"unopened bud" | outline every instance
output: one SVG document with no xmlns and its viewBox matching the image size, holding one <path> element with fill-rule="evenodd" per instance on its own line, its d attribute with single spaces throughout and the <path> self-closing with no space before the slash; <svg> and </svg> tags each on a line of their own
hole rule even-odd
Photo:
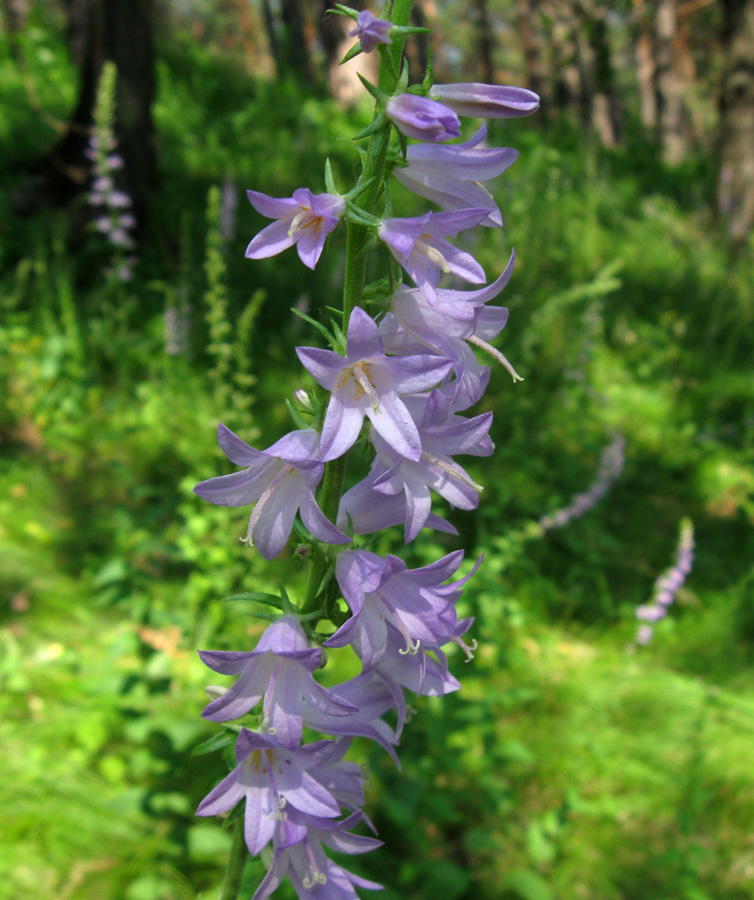
<svg viewBox="0 0 754 900">
<path fill-rule="evenodd" d="M 298 389 L 293 392 L 293 397 L 296 403 L 303 409 L 309 411 L 313 411 L 313 403 L 308 393 L 302 389 Z"/>
<path fill-rule="evenodd" d="M 205 691 L 208 696 L 211 700 L 215 700 L 222 696 L 226 691 L 228 689 L 221 686 L 214 685 L 210 685 L 205 687 Z"/>
</svg>

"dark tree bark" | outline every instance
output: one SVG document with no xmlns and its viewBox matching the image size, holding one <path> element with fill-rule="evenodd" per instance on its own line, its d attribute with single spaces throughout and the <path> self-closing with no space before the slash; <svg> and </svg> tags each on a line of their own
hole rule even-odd
<svg viewBox="0 0 754 900">
<path fill-rule="evenodd" d="M 323 53 L 323 66 L 326 72 L 336 61 L 339 46 L 345 32 L 342 26 L 343 16 L 329 13 L 334 7 L 337 0 L 318 0 L 317 26 L 319 39 Z"/>
<path fill-rule="evenodd" d="M 89 177 L 90 165 L 84 154 L 89 140 L 98 81 L 103 63 L 112 59 L 118 71 L 115 131 L 119 144 L 119 152 L 125 164 L 121 173 L 124 187 L 133 200 L 135 213 L 140 226 L 145 222 L 151 192 L 155 182 L 155 162 L 151 108 L 155 90 L 154 62 L 151 26 L 151 0 L 66 0 L 69 15 L 71 52 L 80 70 L 78 102 L 65 134 L 51 152 L 37 167 L 48 202 L 64 205 L 85 188 Z"/>
<path fill-rule="evenodd" d="M 482 82 L 491 84 L 495 82 L 493 59 L 494 40 L 493 31 L 488 12 L 487 0 L 474 0 L 476 32 L 477 36 L 478 71 Z"/>
<path fill-rule="evenodd" d="M 306 32 L 306 20 L 303 0 L 281 0 L 281 17 L 284 28 L 284 37 L 283 56 L 286 66 L 291 73 L 303 80 L 311 83 L 313 76 Z"/>
<path fill-rule="evenodd" d="M 640 109 L 640 119 L 645 128 L 655 131 L 657 127 L 657 100 L 656 71 L 652 30 L 651 14 L 643 0 L 633 0 L 633 6 L 635 25 L 635 55 L 636 59 Z"/>
<path fill-rule="evenodd" d="M 545 76 L 543 59 L 542 14 L 540 0 L 517 0 L 516 5 L 517 19 L 527 79 L 526 86 L 542 97 L 544 110 L 549 106 L 549 94 L 547 80 Z"/>
<path fill-rule="evenodd" d="M 736 243 L 742 243 L 754 224 L 754 0 L 721 0 L 723 15 L 723 45 L 727 64 L 723 79 L 719 103 L 720 113 L 720 163 L 718 197 L 718 208 L 731 239 Z"/>
</svg>

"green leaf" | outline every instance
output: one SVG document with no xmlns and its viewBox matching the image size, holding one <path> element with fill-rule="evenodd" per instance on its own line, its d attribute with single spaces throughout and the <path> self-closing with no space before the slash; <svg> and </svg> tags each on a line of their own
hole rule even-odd
<svg viewBox="0 0 754 900">
<path fill-rule="evenodd" d="M 325 165 L 325 183 L 327 192 L 336 195 L 340 195 L 335 184 L 330 159 L 327 157 Z"/>
<path fill-rule="evenodd" d="M 354 58 L 362 52 L 362 50 L 360 42 L 358 42 L 352 46 L 342 59 L 340 60 L 339 65 L 342 65 Z"/>
<path fill-rule="evenodd" d="M 547 883 L 534 871 L 527 869 L 520 869 L 510 873 L 504 881 L 504 886 L 508 891 L 521 900 L 553 900 L 553 895 Z"/>
<path fill-rule="evenodd" d="M 359 140 L 372 135 L 390 126 L 390 124 L 386 116 L 381 112 L 375 118 L 372 123 L 356 135 L 352 140 Z"/>
<path fill-rule="evenodd" d="M 234 732 L 237 727 L 224 726 L 225 730 L 221 731 L 205 741 L 196 746 L 190 755 L 194 757 L 207 754 L 226 746 L 234 742 L 235 736 Z"/>
<path fill-rule="evenodd" d="M 330 333 L 326 327 L 298 309 L 294 307 L 291 311 L 306 321 L 318 330 L 326 339 L 330 345 L 334 348 L 336 344 L 334 336 Z"/>
<path fill-rule="evenodd" d="M 282 609 L 282 599 L 278 596 L 263 592 L 243 592 L 223 598 L 222 602 L 243 601 L 260 603 Z"/>
<path fill-rule="evenodd" d="M 376 86 L 374 85 L 359 73 L 357 73 L 359 79 L 364 87 L 379 104 L 383 107 L 385 106 L 390 97 Z"/>
</svg>

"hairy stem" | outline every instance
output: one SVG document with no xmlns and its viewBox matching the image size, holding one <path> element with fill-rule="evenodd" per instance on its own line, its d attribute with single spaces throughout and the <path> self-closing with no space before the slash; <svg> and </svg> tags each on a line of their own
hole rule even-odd
<svg viewBox="0 0 754 900">
<path fill-rule="evenodd" d="M 249 856 L 244 837 L 244 817 L 239 817 L 234 824 L 231 848 L 222 888 L 220 900 L 237 900 L 246 861 Z"/>
</svg>

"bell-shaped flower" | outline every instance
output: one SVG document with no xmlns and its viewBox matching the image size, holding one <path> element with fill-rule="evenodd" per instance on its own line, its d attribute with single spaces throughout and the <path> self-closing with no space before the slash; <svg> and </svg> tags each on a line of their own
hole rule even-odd
<svg viewBox="0 0 754 900">
<path fill-rule="evenodd" d="M 299 257 L 308 268 L 314 269 L 322 251 L 327 235 L 335 229 L 346 208 L 346 204 L 342 197 L 326 193 L 314 195 L 308 188 L 298 188 L 290 198 L 274 198 L 259 192 L 248 190 L 247 195 L 250 202 L 261 215 L 278 220 L 257 234 L 248 245 L 244 256 L 253 259 L 266 258 L 275 255 L 296 244 Z"/>
<path fill-rule="evenodd" d="M 246 466 L 243 471 L 206 480 L 193 489 L 199 496 L 213 504 L 234 507 L 256 503 L 250 518 L 246 539 L 255 546 L 266 559 L 272 559 L 282 551 L 289 538 L 297 511 L 308 531 L 321 541 L 334 544 L 349 543 L 349 538 L 332 525 L 317 505 L 314 492 L 322 477 L 324 466 L 319 456 L 319 436 L 315 430 L 307 429 L 291 432 L 263 452 L 249 446 L 221 423 L 218 427 L 218 441 L 226 456 L 237 465 Z"/>
<path fill-rule="evenodd" d="M 358 37 L 362 52 L 369 53 L 373 51 L 379 42 L 386 45 L 392 44 L 390 34 L 393 25 L 390 21 L 379 19 L 369 10 L 361 10 L 356 20 L 356 27 L 348 33 L 349 37 Z"/>
<path fill-rule="evenodd" d="M 387 469 L 378 457 L 374 458 L 369 475 L 344 493 L 341 499 L 337 523 L 345 530 L 350 526 L 355 534 L 370 534 L 405 522 L 406 512 L 406 503 L 404 497 L 398 494 L 391 495 L 376 491 L 374 487 L 375 481 L 383 476 Z M 436 514 L 430 513 L 425 523 L 425 527 L 453 535 L 459 534 L 454 526 Z"/>
<path fill-rule="evenodd" d="M 396 456 L 376 433 L 370 438 L 386 471 L 373 481 L 373 489 L 380 493 L 405 496 L 405 543 L 412 541 L 425 525 L 431 512 L 430 488 L 447 500 L 451 507 L 467 510 L 476 509 L 479 503 L 479 493 L 482 489 L 451 456 L 458 454 L 489 456 L 494 448 L 488 434 L 492 421 L 492 412 L 469 419 L 449 415 L 447 399 L 438 391 L 433 391 L 427 399 L 405 398 L 409 409 L 417 417 L 422 446 L 421 458 L 415 462 Z"/>
<path fill-rule="evenodd" d="M 340 822 L 332 822 L 322 818 L 304 817 L 292 810 L 287 820 L 279 825 L 273 838 L 274 854 L 271 866 L 251 900 L 264 900 L 276 890 L 284 878 L 288 876 L 300 900 L 358 900 L 354 886 L 370 889 L 381 889 L 380 885 L 360 878 L 336 865 L 326 857 L 324 846 L 348 855 L 366 853 L 382 845 L 380 840 L 347 833 L 365 817 L 358 811 Z"/>
<path fill-rule="evenodd" d="M 359 736 L 369 738 L 382 746 L 399 766 L 394 747 L 398 744 L 402 718 L 399 719 L 398 733 L 379 717 L 395 707 L 405 715 L 405 705 L 402 694 L 391 691 L 384 681 L 368 671 L 332 689 L 333 694 L 356 709 L 355 715 L 333 715 L 324 709 L 311 706 L 305 701 L 303 711 L 303 721 L 309 727 L 321 733 L 339 736 Z"/>
<path fill-rule="evenodd" d="M 487 129 L 484 123 L 475 136 L 466 143 L 442 146 L 419 144 L 409 146 L 407 150 L 407 167 L 395 167 L 393 174 L 407 189 L 447 210 L 458 210 L 472 208 L 486 208 L 488 216 L 479 223 L 486 226 L 503 226 L 500 209 L 482 183 L 501 174 L 516 160 L 519 151 L 509 148 L 491 148 L 479 147 L 486 137 Z"/>
<path fill-rule="evenodd" d="M 540 99 L 536 93 L 520 87 L 492 85 L 481 83 L 456 83 L 452 84 L 434 84 L 430 90 L 429 96 L 454 110 L 458 115 L 479 118 L 506 118 L 526 116 L 536 111 L 539 107 Z"/>
<path fill-rule="evenodd" d="M 401 133 L 411 138 L 423 141 L 441 142 L 461 135 L 460 121 L 453 110 L 434 100 L 408 93 L 403 93 L 390 99 L 385 106 L 385 114 Z"/>
<path fill-rule="evenodd" d="M 239 718 L 251 710 L 263 696 L 263 726 L 282 746 L 296 748 L 302 741 L 302 706 L 305 701 L 311 709 L 332 717 L 350 716 L 358 712 L 357 706 L 321 687 L 311 675 L 321 665 L 322 649 L 311 648 L 298 620 L 288 614 L 267 627 L 253 652 L 201 651 L 199 655 L 208 667 L 223 674 L 239 676 L 234 685 L 207 706 L 201 714 L 207 719 L 218 722 Z"/>
<path fill-rule="evenodd" d="M 288 805 L 307 815 L 331 818 L 340 815 L 340 807 L 333 795 L 321 782 L 322 771 L 318 772 L 319 778 L 310 773 L 331 754 L 332 741 L 321 741 L 295 749 L 281 747 L 272 736 L 255 733 L 243 728 L 238 737 L 235 748 L 237 767 L 212 790 L 199 805 L 196 815 L 210 816 L 229 811 L 242 799 L 246 798 L 244 835 L 247 846 L 252 855 L 259 853 L 273 837 L 277 822 L 285 819 Z"/>
<path fill-rule="evenodd" d="M 335 574 L 344 599 L 353 614 L 325 643 L 326 647 L 341 647 L 354 643 L 357 638 L 364 671 L 371 669 L 381 660 L 387 650 L 387 624 L 391 624 L 403 636 L 404 644 L 398 655 L 416 654 L 421 646 L 434 650 L 451 640 L 457 623 L 454 612 L 448 613 L 462 593 L 462 588 L 470 576 L 450 584 L 441 584 L 456 572 L 463 559 L 463 551 L 457 551 L 428 566 L 410 571 L 398 557 L 390 555 L 383 559 L 370 551 L 344 551 L 337 559 Z"/>
<path fill-rule="evenodd" d="M 427 390 L 436 385 L 448 373 L 451 363 L 436 356 L 422 355 L 392 358 L 385 355 L 377 324 L 361 308 L 355 307 L 350 316 L 347 339 L 347 354 L 345 358 L 329 350 L 305 347 L 295 348 L 300 360 L 317 382 L 331 392 L 320 439 L 321 458 L 326 461 L 342 456 L 357 439 L 366 415 L 375 429 L 397 453 L 417 460 L 421 454 L 421 446 L 417 428 L 398 394 Z"/>
<path fill-rule="evenodd" d="M 373 671 L 387 683 L 394 690 L 406 689 L 420 696 L 442 696 L 460 689 L 460 683 L 449 671 L 446 655 L 439 649 L 433 648 L 434 657 L 430 655 L 421 647 L 414 653 L 405 653 L 405 643 L 402 633 L 391 624 L 387 623 L 387 643 L 386 650 L 380 661 L 375 664 Z M 473 619 L 468 619 L 460 622 L 453 639 L 471 626 Z M 358 636 L 354 648 L 358 653 L 360 648 Z"/>
<path fill-rule="evenodd" d="M 377 232 L 380 239 L 386 243 L 394 257 L 433 304 L 436 300 L 439 281 L 442 274 L 452 274 L 470 283 L 481 284 L 486 281 L 484 270 L 471 255 L 455 247 L 444 238 L 477 225 L 489 216 L 489 209 L 482 208 L 436 213 L 427 213 L 421 217 L 409 218 L 389 218 L 382 221 Z"/>
</svg>

